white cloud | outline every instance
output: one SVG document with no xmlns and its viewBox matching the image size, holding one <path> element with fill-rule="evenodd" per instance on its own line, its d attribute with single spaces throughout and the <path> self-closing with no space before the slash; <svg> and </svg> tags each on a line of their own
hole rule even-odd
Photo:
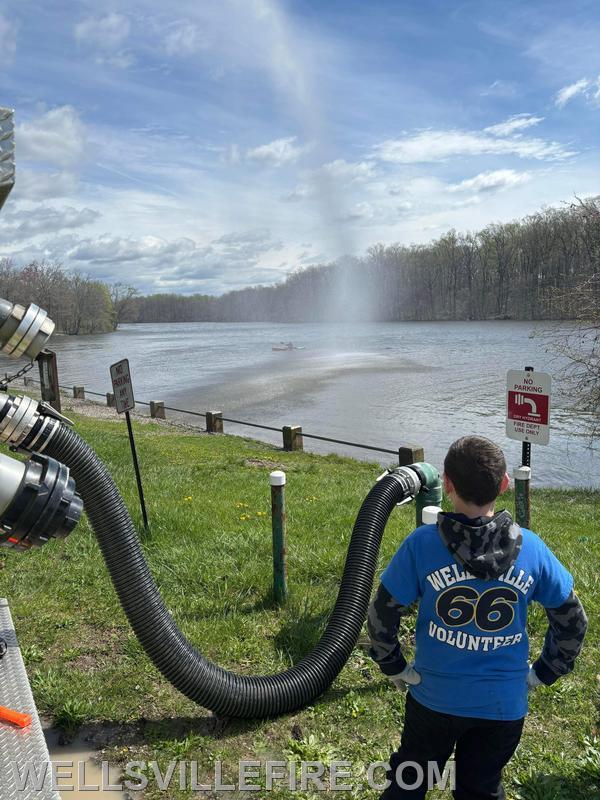
<svg viewBox="0 0 600 800">
<path fill-rule="evenodd" d="M 574 83 L 564 87 L 558 92 L 555 98 L 555 104 L 558 108 L 562 108 L 575 97 L 582 96 L 587 103 L 592 105 L 596 105 L 600 104 L 600 76 L 594 80 L 584 78 Z"/>
<path fill-rule="evenodd" d="M 481 96 L 486 96 L 504 98 L 511 98 L 516 96 L 517 92 L 517 85 L 513 82 L 504 81 L 499 79 L 494 81 L 493 83 L 486 87 L 480 92 Z"/>
<path fill-rule="evenodd" d="M 556 94 L 555 101 L 555 105 L 560 108 L 562 108 L 573 98 L 579 94 L 583 94 L 590 84 L 589 80 L 585 78 L 564 87 Z"/>
<path fill-rule="evenodd" d="M 530 174 L 526 172 L 519 172 L 509 169 L 502 169 L 498 170 L 483 172 L 471 178 L 463 180 L 458 183 L 449 185 L 446 191 L 453 192 L 471 191 L 478 192 L 487 192 L 511 188 L 522 184 L 530 180 Z"/>
<path fill-rule="evenodd" d="M 251 244 L 264 244 L 270 240 L 270 231 L 265 228 L 260 228 L 241 232 L 238 231 L 225 234 L 214 240 L 214 244 L 221 244 L 229 246 L 237 246 Z"/>
<path fill-rule="evenodd" d="M 55 108 L 30 121 L 22 123 L 17 129 L 15 138 L 18 143 L 18 152 L 19 158 L 52 163 L 65 168 L 79 164 L 83 160 L 85 148 L 85 134 L 84 127 L 75 108 L 67 105 Z"/>
<path fill-rule="evenodd" d="M 337 159 L 323 165 L 312 174 L 325 174 L 335 179 L 347 182 L 363 181 L 373 176 L 374 170 L 374 166 L 372 162 L 363 161 L 359 162 L 348 162 L 343 159 Z"/>
<path fill-rule="evenodd" d="M 16 53 L 17 27 L 14 23 L 7 19 L 4 15 L 0 14 L 0 64 L 7 64 L 11 63 Z"/>
<path fill-rule="evenodd" d="M 97 279 L 115 282 L 122 279 L 124 270 L 128 270 L 131 280 L 143 291 L 200 291 L 219 292 L 261 282 L 272 282 L 282 275 L 281 270 L 269 263 L 269 255 L 274 254 L 281 260 L 279 253 L 283 248 L 282 243 L 273 239 L 268 229 L 260 228 L 226 234 L 205 242 L 199 242 L 189 237 L 169 238 L 151 235 L 143 236 L 123 236 L 106 233 L 98 236 L 79 237 L 70 233 L 64 233 L 18 249 L 5 249 L 6 254 L 22 263 L 44 259 L 61 262 L 73 269 L 84 270 Z M 82 209 L 93 214 L 90 209 Z"/>
<path fill-rule="evenodd" d="M 513 116 L 501 123 L 484 128 L 484 132 L 489 133 L 495 136 L 506 136 L 523 130 L 538 124 L 543 121 L 544 117 L 538 117 L 525 113 Z"/>
<path fill-rule="evenodd" d="M 3 221 L 0 236 L 2 241 L 15 242 L 25 240 L 41 234 L 56 233 L 61 230 L 79 228 L 90 224 L 97 220 L 100 216 L 99 212 L 89 208 L 76 209 L 72 207 L 59 208 L 40 205 L 29 209 L 21 209 L 3 215 Z"/>
<path fill-rule="evenodd" d="M 323 189 L 323 184 L 332 183 L 346 186 L 363 183 L 372 178 L 375 172 L 373 161 L 349 162 L 343 159 L 337 159 L 333 161 L 328 162 L 313 170 L 307 170 L 303 172 L 301 182 L 290 192 L 282 196 L 283 202 L 296 202 L 314 197 Z"/>
<path fill-rule="evenodd" d="M 25 168 L 19 168 L 17 172 L 17 178 L 11 199 L 39 201 L 67 196 L 75 193 L 77 188 L 77 177 L 69 171 L 50 172 L 39 170 L 33 170 Z"/>
<path fill-rule="evenodd" d="M 166 35 L 164 43 L 166 53 L 171 56 L 190 56 L 207 46 L 206 39 L 202 36 L 198 27 L 188 19 L 184 21 L 179 21 L 172 25 Z"/>
<path fill-rule="evenodd" d="M 314 187 L 303 184 L 298 184 L 293 190 L 282 195 L 280 199 L 284 202 L 298 202 L 309 198 L 314 195 Z"/>
<path fill-rule="evenodd" d="M 75 41 L 80 45 L 95 51 L 97 63 L 110 65 L 119 68 L 126 68 L 133 63 L 133 56 L 122 47 L 130 34 L 130 21 L 126 16 L 113 12 L 98 18 L 89 17 L 76 24 L 74 30 Z"/>
<path fill-rule="evenodd" d="M 531 158 L 539 160 L 557 160 L 566 158 L 575 154 L 558 143 L 537 138 L 494 136 L 484 131 L 466 131 L 453 129 L 449 130 L 426 130 L 397 139 L 389 139 L 374 147 L 374 156 L 383 161 L 394 163 L 415 163 L 434 162 L 457 156 L 502 155 L 515 155 L 522 158 Z"/>
<path fill-rule="evenodd" d="M 247 159 L 278 167 L 297 161 L 307 150 L 307 146 L 296 145 L 297 137 L 293 137 L 281 138 L 264 145 L 249 149 L 246 153 Z"/>
<path fill-rule="evenodd" d="M 185 238 L 174 240 L 166 240 L 162 238 L 150 235 L 137 238 L 133 237 L 115 237 L 105 233 L 99 237 L 80 240 L 65 253 L 67 259 L 78 261 L 84 261 L 96 264 L 116 262 L 118 263 L 138 261 L 146 259 L 162 259 L 197 255 L 197 246 L 193 239 Z"/>
</svg>

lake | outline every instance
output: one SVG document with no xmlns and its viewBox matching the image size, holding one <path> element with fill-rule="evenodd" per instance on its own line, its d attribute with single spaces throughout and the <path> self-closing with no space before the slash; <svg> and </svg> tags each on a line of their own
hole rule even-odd
<svg viewBox="0 0 600 800">
<path fill-rule="evenodd" d="M 299 423 L 305 432 L 393 449 L 408 442 L 424 446 L 426 459 L 440 467 L 449 444 L 461 435 L 471 433 L 489 436 L 504 448 L 510 470 L 520 462 L 521 444 L 507 439 L 504 430 L 506 370 L 530 365 L 554 375 L 550 445 L 532 447 L 532 474 L 534 486 L 600 486 L 598 454 L 588 446 L 579 418 L 568 410 L 566 399 L 561 396 L 560 363 L 546 351 L 547 342 L 531 333 L 543 323 L 503 321 L 448 322 L 301 324 L 188 323 L 124 325 L 113 334 L 72 337 L 55 335 L 50 344 L 58 353 L 60 380 L 64 385 L 83 384 L 87 389 L 103 392 L 110 390 L 109 365 L 122 358 L 129 357 L 136 397 L 141 400 L 161 400 L 176 407 L 199 411 L 217 409 L 236 419 L 276 426 Z M 390 464 L 392 456 L 306 439 L 305 449 L 317 452 L 336 452 Z M 226 423 L 225 430 L 281 444 L 281 434 Z M 272 352 L 272 344 L 291 341 L 302 349 L 286 352 Z M 0 364 L 2 372 L 15 366 L 4 358 Z"/>
</svg>

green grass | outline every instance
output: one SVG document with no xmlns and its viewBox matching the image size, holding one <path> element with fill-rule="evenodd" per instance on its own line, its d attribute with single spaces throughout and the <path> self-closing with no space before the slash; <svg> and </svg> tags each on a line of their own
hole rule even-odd
<svg viewBox="0 0 600 800">
<path fill-rule="evenodd" d="M 247 675 L 282 670 L 301 657 L 318 640 L 335 597 L 356 510 L 382 468 L 347 458 L 283 452 L 265 444 L 236 437 L 196 436 L 153 424 L 135 426 L 152 532 L 144 538 L 144 549 L 167 604 L 187 637 L 208 657 Z M 0 594 L 9 598 L 39 710 L 70 733 L 82 722 L 113 729 L 108 757 L 116 761 L 194 759 L 208 769 L 217 758 L 233 769 L 240 759 L 350 760 L 357 766 L 386 758 L 398 742 L 403 718 L 403 698 L 358 647 L 330 690 L 311 707 L 275 720 L 221 722 L 182 696 L 159 675 L 140 648 L 124 617 L 86 520 L 67 538 L 29 555 L 7 552 L 0 557 Z M 600 796 L 598 622 L 599 591 L 598 492 L 564 490 L 533 490 L 533 526 L 575 575 L 577 588 L 590 618 L 589 634 L 575 673 L 552 687 L 535 692 L 521 746 L 506 774 L 509 798 L 584 800 Z M 140 514 L 124 423 L 78 418 L 76 427 L 105 460 L 140 528 Z M 289 603 L 279 611 L 271 603 L 272 565 L 268 474 L 275 464 L 287 472 Z M 380 560 L 382 569 L 413 524 L 413 506 L 395 511 L 386 530 Z M 536 607 L 529 618 L 533 657 L 539 652 L 545 628 L 544 612 Z M 411 648 L 411 619 L 403 627 L 404 646 Z M 292 795 L 282 789 L 266 795 L 281 799 Z M 174 788 L 160 797 L 189 796 Z M 354 797 L 373 797 L 375 792 L 358 790 Z M 505 506 L 512 509 L 513 497 L 507 494 Z M 440 791 L 432 797 L 451 797 Z"/>
</svg>

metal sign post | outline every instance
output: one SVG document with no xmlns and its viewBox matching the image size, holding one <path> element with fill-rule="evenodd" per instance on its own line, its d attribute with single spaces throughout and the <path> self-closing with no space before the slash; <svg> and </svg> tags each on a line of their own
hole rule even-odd
<svg viewBox="0 0 600 800">
<path fill-rule="evenodd" d="M 507 375 L 506 424 L 506 436 L 522 442 L 521 465 L 514 470 L 516 519 L 519 525 L 527 528 L 530 524 L 530 516 L 531 443 L 546 445 L 549 443 L 549 424 L 551 385 L 551 376 L 546 373 L 536 373 L 531 366 L 522 370 L 510 370 Z"/>
<path fill-rule="evenodd" d="M 129 411 L 135 408 L 135 403 L 128 359 L 124 359 L 110 366 L 110 372 L 117 413 L 124 413 L 126 421 L 133 462 L 141 508 L 144 527 L 148 531 L 149 526 L 145 503 L 144 493 L 132 426 Z"/>
</svg>

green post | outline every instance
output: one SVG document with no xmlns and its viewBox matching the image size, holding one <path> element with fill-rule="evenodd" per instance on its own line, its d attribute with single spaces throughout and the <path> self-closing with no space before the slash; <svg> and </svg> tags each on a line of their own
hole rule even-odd
<svg viewBox="0 0 600 800">
<path fill-rule="evenodd" d="M 286 476 L 284 471 L 278 470 L 270 472 L 272 522 L 273 569 L 273 585 L 275 602 L 280 605 L 286 602 L 288 593 L 287 586 L 287 569 L 286 556 L 287 552 L 286 531 L 285 490 Z"/>
<path fill-rule="evenodd" d="M 515 516 L 517 524 L 522 527 L 530 528 L 530 490 L 531 468 L 528 466 L 521 466 L 514 469 L 513 476 L 515 480 Z"/>
<path fill-rule="evenodd" d="M 441 506 L 442 500 L 442 484 L 438 470 L 433 466 L 425 462 L 419 462 L 414 465 L 425 478 L 425 483 L 415 498 L 416 520 L 417 527 L 423 524 L 422 517 L 423 508 L 427 506 Z"/>
</svg>

